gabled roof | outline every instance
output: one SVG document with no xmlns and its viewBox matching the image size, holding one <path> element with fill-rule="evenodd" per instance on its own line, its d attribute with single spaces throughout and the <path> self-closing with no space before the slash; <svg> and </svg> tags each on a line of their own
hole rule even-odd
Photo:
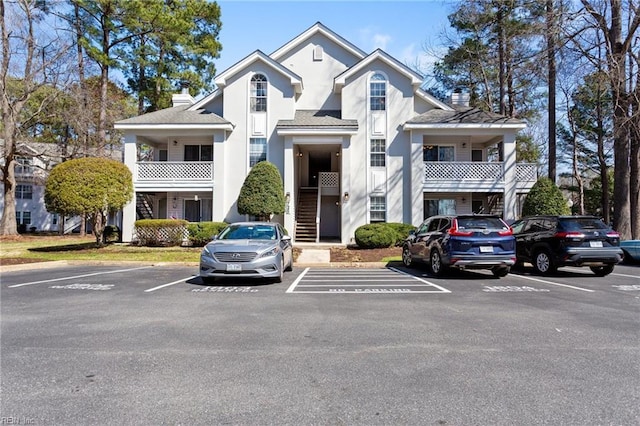
<svg viewBox="0 0 640 426">
<path fill-rule="evenodd" d="M 521 120 L 504 116 L 500 114 L 484 111 L 477 108 L 456 106 L 451 110 L 445 110 L 435 109 L 428 111 L 409 120 L 403 126 L 404 130 L 438 128 L 500 128 L 521 129 L 526 127 L 526 124 Z"/>
<path fill-rule="evenodd" d="M 293 72 L 259 50 L 257 50 L 247 56 L 214 78 L 215 85 L 222 89 L 226 85 L 226 80 L 231 76 L 256 61 L 260 61 L 280 73 L 285 77 L 289 78 L 297 93 L 302 93 L 302 78 Z"/>
<path fill-rule="evenodd" d="M 232 130 L 233 126 L 230 122 L 219 116 L 203 109 L 193 111 L 189 109 L 190 105 L 181 105 L 156 111 L 138 116 L 118 121 L 114 125 L 115 129 L 133 129 L 150 127 L 161 128 L 164 126 L 169 126 L 173 128 L 183 126 L 187 127 L 191 129 L 198 128 L 212 128 Z"/>
<path fill-rule="evenodd" d="M 278 134 L 304 134 L 310 132 L 316 134 L 321 133 L 330 134 L 350 134 L 358 131 L 358 121 L 354 119 L 341 119 L 341 110 L 297 110 L 293 120 L 279 120 L 277 126 Z"/>
<path fill-rule="evenodd" d="M 334 78 L 334 90 L 338 93 L 341 91 L 343 86 L 345 85 L 346 79 L 366 68 L 373 62 L 379 60 L 383 62 L 408 78 L 414 87 L 418 87 L 423 81 L 422 76 L 417 73 L 398 61 L 387 53 L 380 49 L 376 49 L 375 51 L 345 71 Z"/>
<path fill-rule="evenodd" d="M 415 93 L 419 97 L 432 105 L 437 108 L 447 111 L 453 111 L 454 109 L 449 105 L 441 101 L 423 89 L 419 88 Z"/>
<path fill-rule="evenodd" d="M 321 34 L 323 35 L 359 59 L 364 58 L 366 53 L 319 22 L 316 22 L 315 24 L 301 34 L 284 45 L 272 53 L 270 57 L 277 61 L 282 58 L 285 54 L 293 49 L 309 38 L 316 34 Z"/>
</svg>

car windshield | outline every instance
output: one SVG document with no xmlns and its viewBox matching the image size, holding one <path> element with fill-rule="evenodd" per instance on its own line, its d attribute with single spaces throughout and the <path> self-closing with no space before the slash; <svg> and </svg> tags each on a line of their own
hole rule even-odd
<svg viewBox="0 0 640 426">
<path fill-rule="evenodd" d="M 597 218 L 574 218 L 560 219 L 560 223 L 563 229 L 567 231 L 592 230 L 608 229 L 607 225 L 601 220 Z"/>
<path fill-rule="evenodd" d="M 499 218 L 487 217 L 461 217 L 457 219 L 458 229 L 462 230 L 465 229 L 508 229 L 507 225 Z"/>
<path fill-rule="evenodd" d="M 261 240 L 275 240 L 277 234 L 274 226 L 264 225 L 233 225 L 226 228 L 218 237 L 219 240 L 240 240 L 244 239 Z"/>
</svg>

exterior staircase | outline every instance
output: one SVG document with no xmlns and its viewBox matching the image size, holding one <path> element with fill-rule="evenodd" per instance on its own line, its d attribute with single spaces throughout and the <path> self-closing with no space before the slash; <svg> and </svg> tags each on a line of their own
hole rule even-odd
<svg viewBox="0 0 640 426">
<path fill-rule="evenodd" d="M 154 219 L 152 206 L 153 205 L 151 197 L 147 194 L 137 194 L 136 203 L 136 207 L 137 219 Z"/>
<path fill-rule="evenodd" d="M 296 214 L 296 227 L 295 238 L 296 242 L 316 242 L 317 229 L 316 218 L 317 210 L 318 192 L 317 188 L 305 188 L 299 190 Z"/>
</svg>

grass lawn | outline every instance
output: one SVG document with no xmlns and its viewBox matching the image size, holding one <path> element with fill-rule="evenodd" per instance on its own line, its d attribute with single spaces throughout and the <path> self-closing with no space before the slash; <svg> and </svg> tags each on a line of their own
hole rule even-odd
<svg viewBox="0 0 640 426">
<path fill-rule="evenodd" d="M 100 248 L 96 247 L 94 236 L 81 237 L 77 236 L 48 236 L 25 234 L 18 237 L 0 237 L 0 264 L 4 265 L 42 261 L 71 260 L 104 261 L 142 261 L 158 263 L 163 262 L 198 262 L 202 247 L 144 247 L 125 244 L 118 244 L 110 243 Z M 401 261 L 401 250 L 397 247 L 382 249 L 364 249 L 340 247 L 333 247 L 331 251 L 331 262 L 378 262 Z M 294 246 L 294 261 L 302 250 Z"/>
</svg>

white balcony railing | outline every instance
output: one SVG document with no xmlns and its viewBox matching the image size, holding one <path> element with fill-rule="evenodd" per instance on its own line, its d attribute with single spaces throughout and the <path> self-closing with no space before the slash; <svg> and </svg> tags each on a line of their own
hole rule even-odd
<svg viewBox="0 0 640 426">
<path fill-rule="evenodd" d="M 138 162 L 136 165 L 136 172 L 135 174 L 137 181 L 152 182 L 179 181 L 213 181 L 213 162 Z"/>
<path fill-rule="evenodd" d="M 425 182 L 432 181 L 485 181 L 504 182 L 504 163 L 500 162 L 425 162 Z M 537 169 L 535 164 L 525 163 L 518 163 L 516 166 L 516 180 L 519 182 L 535 182 L 537 179 Z"/>
</svg>

